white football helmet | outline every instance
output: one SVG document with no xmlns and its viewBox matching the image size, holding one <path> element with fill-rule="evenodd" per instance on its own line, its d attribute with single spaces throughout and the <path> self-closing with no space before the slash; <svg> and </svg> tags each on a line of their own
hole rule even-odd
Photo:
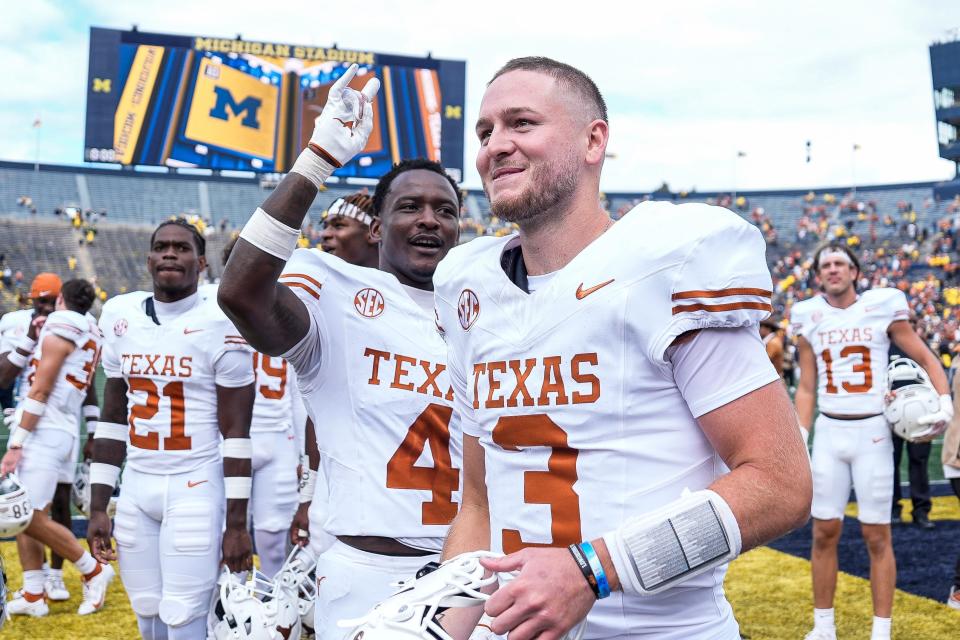
<svg viewBox="0 0 960 640">
<path fill-rule="evenodd" d="M 906 358 L 896 358 L 888 365 L 887 374 L 888 391 L 885 397 L 885 405 L 884 414 L 892 431 L 904 439 L 911 442 L 928 440 L 939 432 L 935 424 L 920 424 L 919 419 L 939 411 L 940 407 L 939 395 L 930 382 L 926 372 L 913 360 Z"/>
<path fill-rule="evenodd" d="M 496 574 L 487 575 L 479 560 L 485 557 L 502 557 L 501 555 L 483 551 L 462 554 L 450 559 L 438 566 L 432 563 L 420 570 L 415 578 L 400 583 L 398 591 L 376 606 L 361 619 L 338 621 L 339 626 L 351 629 L 343 640 L 454 640 L 435 619 L 438 613 L 447 608 L 482 606 L 490 596 L 481 590 L 498 582 L 501 577 Z M 585 621 L 564 637 L 573 640 L 579 640 L 585 632 Z"/>
<path fill-rule="evenodd" d="M 87 460 L 77 463 L 75 477 L 71 491 L 72 501 L 75 507 L 85 516 L 89 517 L 91 495 L 90 478 L 90 464 Z"/>
<path fill-rule="evenodd" d="M 32 520 L 34 509 L 25 488 L 15 473 L 10 473 L 0 478 L 0 537 L 14 537 L 26 529 Z"/>
<path fill-rule="evenodd" d="M 274 579 L 278 602 L 278 617 L 277 626 L 283 631 L 290 629 L 288 638 L 299 638 L 303 635 L 310 636 L 314 633 L 314 609 L 317 595 L 316 572 L 317 559 L 307 547 L 295 546 Z"/>
<path fill-rule="evenodd" d="M 275 596 L 273 583 L 257 570 L 248 572 L 246 580 L 242 580 L 225 567 L 218 581 L 217 588 L 208 617 L 208 626 L 214 640 L 284 640 L 277 628 L 277 600 Z"/>
</svg>

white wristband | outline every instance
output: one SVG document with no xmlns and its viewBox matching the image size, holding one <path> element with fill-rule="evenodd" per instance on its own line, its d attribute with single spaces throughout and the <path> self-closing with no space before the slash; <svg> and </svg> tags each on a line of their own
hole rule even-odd
<svg viewBox="0 0 960 640">
<path fill-rule="evenodd" d="M 7 355 L 7 359 L 16 367 L 19 369 L 25 368 L 29 360 L 30 356 L 26 356 L 18 352 L 16 348 L 10 350 Z"/>
<path fill-rule="evenodd" d="M 25 334 L 18 339 L 14 345 L 15 349 L 19 349 L 28 354 L 32 354 L 35 349 L 37 344 L 37 340 L 31 338 Z"/>
<path fill-rule="evenodd" d="M 300 236 L 300 230 L 291 228 L 268 214 L 263 209 L 258 208 L 242 229 L 239 236 L 263 251 L 282 260 L 287 261 L 297 247 L 297 243 Z"/>
<path fill-rule="evenodd" d="M 83 405 L 82 410 L 82 414 L 85 419 L 99 420 L 100 416 L 100 410 L 99 406 L 95 405 Z"/>
<path fill-rule="evenodd" d="M 46 403 L 28 397 L 24 399 L 22 406 L 23 411 L 40 417 L 44 415 L 47 406 Z"/>
<path fill-rule="evenodd" d="M 224 477 L 225 496 L 228 499 L 249 499 L 251 495 L 252 482 L 252 478 L 241 476 L 228 476 Z"/>
<path fill-rule="evenodd" d="M 90 464 L 89 480 L 90 484 L 103 484 L 112 488 L 116 487 L 121 471 L 119 467 L 111 464 L 95 462 Z"/>
<path fill-rule="evenodd" d="M 293 173 L 297 173 L 310 181 L 318 190 L 322 189 L 323 185 L 333 172 L 335 167 L 321 158 L 317 153 L 308 148 L 301 152 L 290 171 Z"/>
<path fill-rule="evenodd" d="M 32 432 L 20 426 L 16 426 L 10 436 L 8 443 L 8 448 L 13 449 L 22 448 L 25 443 L 32 434 Z"/>
<path fill-rule="evenodd" d="M 95 434 L 95 440 L 106 439 L 120 441 L 126 443 L 129 435 L 129 426 L 124 424 L 105 422 L 99 422 Z"/>
<path fill-rule="evenodd" d="M 311 502 L 314 496 L 317 480 L 318 472 L 304 467 L 302 472 L 303 474 L 299 489 L 299 501 L 301 504 Z"/>
<path fill-rule="evenodd" d="M 228 438 L 223 440 L 222 449 L 222 455 L 224 458 L 243 459 L 252 459 L 252 443 L 250 438 Z"/>
</svg>

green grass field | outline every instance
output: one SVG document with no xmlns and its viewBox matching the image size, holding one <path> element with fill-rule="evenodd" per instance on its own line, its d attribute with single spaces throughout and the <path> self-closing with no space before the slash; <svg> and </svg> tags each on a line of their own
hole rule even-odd
<svg viewBox="0 0 960 640">
<path fill-rule="evenodd" d="M 809 561 L 764 547 L 747 553 L 731 564 L 725 587 L 744 636 L 750 640 L 800 640 L 812 626 L 812 603 Z M 65 580 L 72 596 L 69 602 L 51 604 L 51 614 L 43 619 L 15 618 L 7 622 L 0 634 L 0 640 L 24 640 L 85 639 L 126 640 L 138 637 L 135 619 L 118 578 L 112 584 L 105 607 L 100 613 L 84 617 L 75 616 L 75 611 L 80 601 L 80 576 L 68 562 L 65 566 Z M 946 640 L 960 637 L 960 611 L 951 610 L 942 603 L 897 590 L 893 621 L 893 638 L 901 640 Z M 869 640 L 872 615 L 869 584 L 865 579 L 842 573 L 839 578 L 836 604 L 838 635 L 842 640 Z M 20 587 L 21 575 L 14 542 L 0 543 L 0 548 L 8 573 L 10 589 Z M 933 520 L 960 520 L 960 503 L 953 497 L 934 498 Z M 932 561 L 953 562 L 953 556 L 935 554 Z M 855 515 L 855 506 L 851 505 L 847 514 Z M 904 511 L 909 515 L 909 504 Z"/>
</svg>

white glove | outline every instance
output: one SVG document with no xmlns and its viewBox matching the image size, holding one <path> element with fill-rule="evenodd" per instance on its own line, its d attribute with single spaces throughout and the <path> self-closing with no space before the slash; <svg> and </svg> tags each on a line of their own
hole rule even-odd
<svg viewBox="0 0 960 640">
<path fill-rule="evenodd" d="M 954 413 L 953 402 L 950 394 L 943 394 L 939 396 L 939 402 L 940 406 L 937 412 L 921 417 L 917 420 L 918 424 L 925 425 L 934 425 L 933 431 L 929 436 L 935 436 L 945 431 L 953 417 Z"/>
<path fill-rule="evenodd" d="M 356 91 L 348 86 L 357 73 L 358 65 L 354 64 L 331 86 L 326 103 L 321 113 L 315 120 L 315 128 L 307 148 L 303 150 L 291 170 L 310 180 L 319 190 L 335 169 L 343 166 L 365 147 L 374 123 L 373 107 L 372 102 L 380 86 L 379 80 L 374 77 L 367 81 L 362 91 Z"/>
</svg>

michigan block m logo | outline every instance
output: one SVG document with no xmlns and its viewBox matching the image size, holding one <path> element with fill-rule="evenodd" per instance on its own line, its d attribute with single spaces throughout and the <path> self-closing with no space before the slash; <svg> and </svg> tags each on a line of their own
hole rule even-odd
<svg viewBox="0 0 960 640">
<path fill-rule="evenodd" d="M 216 102 L 209 114 L 212 117 L 228 121 L 228 107 L 235 117 L 242 116 L 241 125 L 251 128 L 260 129 L 257 115 L 262 103 L 260 99 L 250 95 L 238 103 L 227 88 L 216 86 L 214 90 L 216 97 Z"/>
</svg>

